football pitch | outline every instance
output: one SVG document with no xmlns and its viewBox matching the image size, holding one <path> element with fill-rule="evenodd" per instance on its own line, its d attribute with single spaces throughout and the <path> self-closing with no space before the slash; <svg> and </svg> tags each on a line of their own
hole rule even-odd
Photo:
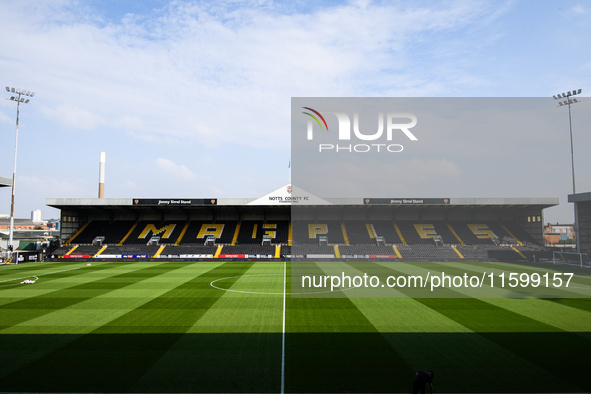
<svg viewBox="0 0 591 394">
<path fill-rule="evenodd" d="M 162 262 L 149 262 L 33 263 L 0 267 L 0 392 L 167 393 L 191 392 L 356 393 L 410 393 L 416 370 L 433 369 L 435 393 L 579 393 L 591 391 L 591 375 L 588 371 L 591 354 L 591 300 L 587 298 L 354 298 L 344 291 L 338 297 L 300 298 L 291 296 L 291 269 L 298 262 Z M 591 287 L 590 270 L 563 268 L 576 273 L 576 284 Z M 334 262 L 335 266 L 366 267 L 376 263 L 364 262 L 354 263 Z M 380 265 L 395 272 L 406 263 L 394 262 Z M 500 268 L 502 264 L 485 263 Z"/>
</svg>

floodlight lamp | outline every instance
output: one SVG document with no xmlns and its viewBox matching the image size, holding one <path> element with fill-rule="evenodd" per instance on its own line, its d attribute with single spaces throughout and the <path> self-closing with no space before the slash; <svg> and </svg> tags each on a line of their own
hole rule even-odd
<svg viewBox="0 0 591 394">
<path fill-rule="evenodd" d="M 30 98 L 31 96 L 32 98 L 35 94 L 35 92 L 31 92 Z"/>
<path fill-rule="evenodd" d="M 6 91 L 9 92 L 10 92 L 10 89 L 7 85 L 6 87 Z"/>
<path fill-rule="evenodd" d="M 559 102 L 559 106 L 562 106 L 565 105 L 561 102 Z"/>
<path fill-rule="evenodd" d="M 578 89 L 578 94 L 581 94 L 582 93 L 582 89 Z"/>
<path fill-rule="evenodd" d="M 27 99 L 23 102 L 25 103 L 29 103 L 30 99 Z"/>
<path fill-rule="evenodd" d="M 558 99 L 558 98 L 555 94 L 553 97 L 554 99 Z"/>
<path fill-rule="evenodd" d="M 13 93 L 15 93 L 15 89 L 13 86 L 11 89 L 12 94 Z"/>
<path fill-rule="evenodd" d="M 572 100 L 574 104 L 575 103 L 579 102 L 576 98 Z"/>
</svg>

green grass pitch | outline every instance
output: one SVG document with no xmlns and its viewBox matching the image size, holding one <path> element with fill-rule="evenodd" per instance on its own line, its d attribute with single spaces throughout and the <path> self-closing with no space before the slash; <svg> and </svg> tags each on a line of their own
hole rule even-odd
<svg viewBox="0 0 591 394">
<path fill-rule="evenodd" d="M 0 267 L 0 392 L 143 392 L 204 392 L 367 393 L 410 393 L 415 371 L 422 368 L 435 370 L 434 388 L 437 393 L 572 393 L 591 392 L 591 300 L 587 298 L 540 299 L 482 298 L 297 298 L 289 296 L 291 265 L 298 263 L 270 262 L 162 262 L 78 263 L 34 263 Z M 581 282 L 591 285 L 590 275 L 581 270 Z M 377 263 L 334 263 L 360 267 Z M 36 280 L 34 284 L 19 284 L 26 279 Z M 393 271 L 403 263 L 391 263 Z"/>
</svg>

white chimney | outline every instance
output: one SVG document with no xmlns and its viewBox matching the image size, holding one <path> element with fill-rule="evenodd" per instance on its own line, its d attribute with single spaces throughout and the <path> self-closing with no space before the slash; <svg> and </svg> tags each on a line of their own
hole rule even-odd
<svg viewBox="0 0 591 394">
<path fill-rule="evenodd" d="M 98 198 L 104 198 L 104 193 L 105 171 L 105 166 L 106 156 L 105 152 L 101 152 L 100 155 L 99 177 L 99 187 Z"/>
</svg>

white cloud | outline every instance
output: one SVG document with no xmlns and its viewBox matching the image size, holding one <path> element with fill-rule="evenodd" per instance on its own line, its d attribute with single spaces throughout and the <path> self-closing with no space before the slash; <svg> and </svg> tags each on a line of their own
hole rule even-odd
<svg viewBox="0 0 591 394">
<path fill-rule="evenodd" d="M 156 141 L 167 141 L 166 136 L 211 146 L 232 142 L 248 146 L 274 146 L 288 143 L 286 117 L 289 97 L 300 95 L 346 96 L 351 95 L 377 95 L 414 89 L 420 93 L 422 85 L 433 94 L 440 88 L 428 81 L 409 83 L 406 70 L 412 49 L 407 42 L 425 32 L 452 29 L 469 24 L 491 11 L 486 3 L 458 2 L 431 9 L 357 3 L 334 6 L 303 13 L 281 13 L 282 5 L 273 3 L 252 7 L 242 3 L 222 4 L 172 2 L 159 12 L 149 16 L 129 15 L 122 20 L 105 23 L 100 17 L 91 17 L 78 3 L 63 1 L 52 5 L 34 3 L 38 11 L 34 16 L 35 23 L 18 23 L 32 4 L 13 5 L 10 17 L 0 18 L 0 33 L 20 36 L 20 41 L 7 40 L 4 51 L 13 54 L 35 79 L 31 84 L 42 93 L 47 117 L 69 127 L 92 129 L 101 126 L 123 130 L 133 135 L 152 135 Z M 394 74 L 406 85 L 386 86 Z"/>
<path fill-rule="evenodd" d="M 43 107 L 42 111 L 48 118 L 53 120 L 65 127 L 78 129 L 89 130 L 94 129 L 100 125 L 105 123 L 105 120 L 95 113 L 89 110 L 72 105 L 60 105 L 54 108 Z"/>
<path fill-rule="evenodd" d="M 159 158 L 155 160 L 156 166 L 167 174 L 175 178 L 185 180 L 191 180 L 195 178 L 195 175 L 186 166 L 178 164 L 168 159 L 163 158 Z"/>
<path fill-rule="evenodd" d="M 586 10 L 584 6 L 580 4 L 578 4 L 572 9 L 574 13 L 579 14 L 585 14 L 586 12 Z"/>
<path fill-rule="evenodd" d="M 585 47 L 588 27 L 584 22 L 585 3 L 564 7 L 563 15 L 556 15 L 557 6 L 551 1 L 533 5 L 511 1 L 495 2 L 460 0 L 425 2 L 352 1 L 342 2 L 222 1 L 168 1 L 142 6 L 142 2 L 58 0 L 52 1 L 21 0 L 1 3 L 0 36 L 12 38 L 3 42 L 0 72 L 8 83 L 38 92 L 23 118 L 23 144 L 19 145 L 19 173 L 26 174 L 26 158 L 54 156 L 53 168 L 80 189 L 71 189 L 58 179 L 46 188 L 29 189 L 29 193 L 69 196 L 96 196 L 94 177 L 95 160 L 84 166 L 85 157 L 95 157 L 99 150 L 108 151 L 119 171 L 108 177 L 111 197 L 161 194 L 199 196 L 210 194 L 259 196 L 288 181 L 283 168 L 290 145 L 290 97 L 302 97 L 543 95 L 548 96 L 567 88 L 584 87 L 591 63 Z M 397 161 L 398 173 L 381 186 L 389 197 L 392 190 L 406 196 L 445 193 L 455 187 L 454 195 L 470 195 L 474 191 L 472 167 L 497 167 L 485 164 L 503 157 L 505 168 L 533 163 L 546 151 L 553 161 L 569 164 L 569 149 L 554 141 L 555 151 L 546 149 L 554 137 L 536 135 L 537 123 L 517 135 L 475 132 L 460 146 L 436 137 L 422 136 L 421 152 L 443 161 Z M 14 132 L 14 108 L 3 99 L 0 123 L 10 139 L 0 147 L 0 175 L 10 173 L 12 166 L 12 136 Z M 497 193 L 539 193 L 519 180 L 509 189 L 504 178 L 489 182 Z M 573 118 L 578 146 L 586 146 L 580 131 L 581 109 L 577 108 Z M 578 168 L 588 168 L 586 156 L 576 153 Z M 564 131 L 565 113 L 551 116 L 562 122 L 556 128 Z M 547 179 L 557 179 L 564 175 L 554 169 Z M 29 174 L 39 174 L 44 169 L 30 165 Z M 353 186 L 343 173 L 340 184 Z M 553 23 L 558 27 L 546 35 L 542 34 Z M 215 167 L 215 177 L 202 170 Z M 505 138 L 505 146 L 498 150 L 500 137 Z M 75 135 L 71 129 L 90 130 Z M 218 179 L 232 179 L 231 186 Z M 557 186 L 546 185 L 549 194 Z M 397 168 L 376 167 L 388 172 Z M 485 156 L 487 160 L 465 160 Z M 477 192 L 488 192 L 478 184 Z M 571 68 L 563 66 L 567 57 Z"/>
<path fill-rule="evenodd" d="M 78 180 L 74 181 L 74 182 L 50 176 L 43 177 L 35 176 L 19 176 L 17 178 L 17 186 L 21 195 L 18 197 L 23 197 L 27 194 L 35 194 L 34 191 L 43 191 L 51 193 L 51 197 L 89 197 L 89 183 Z"/>
</svg>

